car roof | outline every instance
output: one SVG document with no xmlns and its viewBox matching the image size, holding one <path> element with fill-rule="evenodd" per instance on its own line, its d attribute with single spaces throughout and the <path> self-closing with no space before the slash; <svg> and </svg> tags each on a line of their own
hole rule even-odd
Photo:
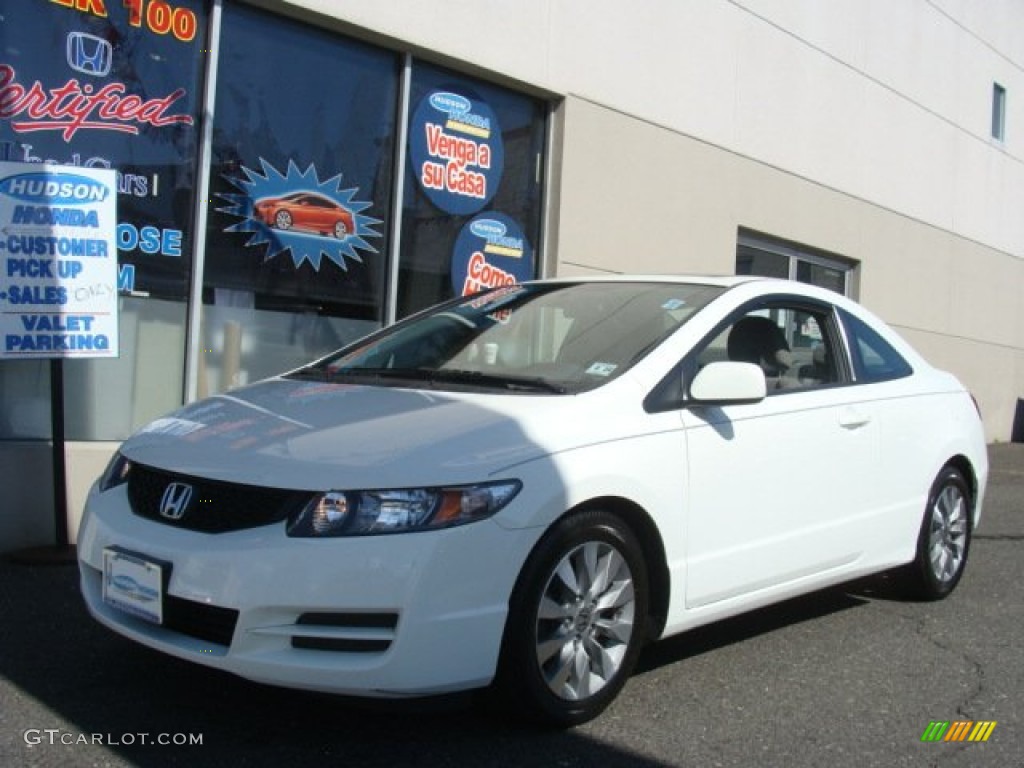
<svg viewBox="0 0 1024 768">
<path fill-rule="evenodd" d="M 555 283 L 568 283 L 643 282 L 701 284 L 729 287 L 740 283 L 770 279 L 750 276 L 724 275 L 676 274 L 661 273 L 657 274 L 631 274 L 610 273 L 595 275 L 558 276 L 545 278 L 539 278 L 530 282 Z"/>
<path fill-rule="evenodd" d="M 649 283 L 703 285 L 730 288 L 745 284 L 758 283 L 769 285 L 774 284 L 776 289 L 785 290 L 793 286 L 803 286 L 804 284 L 778 278 L 742 275 L 662 274 L 612 274 L 569 276 L 561 276 L 537 279 L 529 282 L 546 284 L 613 283 L 644 282 Z"/>
<path fill-rule="evenodd" d="M 653 274 L 603 274 L 599 275 L 565 276 L 530 281 L 535 284 L 561 284 L 568 285 L 585 283 L 596 284 L 648 283 L 709 286 L 721 288 L 725 291 L 740 290 L 751 299 L 769 295 L 788 296 L 798 296 L 828 303 L 862 315 L 867 314 L 865 308 L 853 299 L 823 287 L 783 278 L 742 275 Z"/>
<path fill-rule="evenodd" d="M 731 293 L 735 290 L 743 294 L 742 301 L 768 296 L 804 297 L 833 305 L 865 320 L 915 366 L 920 367 L 928 363 L 895 329 L 856 300 L 823 287 L 782 278 L 736 275 L 677 275 L 663 274 L 647 275 L 603 274 L 582 276 L 549 278 L 532 282 L 544 284 L 617 283 L 638 282 L 669 284 L 715 286 Z"/>
</svg>

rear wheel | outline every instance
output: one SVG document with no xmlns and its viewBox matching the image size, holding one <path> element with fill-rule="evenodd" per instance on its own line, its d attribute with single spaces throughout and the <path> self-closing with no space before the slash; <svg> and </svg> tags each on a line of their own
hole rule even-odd
<svg viewBox="0 0 1024 768">
<path fill-rule="evenodd" d="M 946 467 L 936 479 L 930 492 L 918 539 L 916 559 L 905 569 L 905 582 L 912 595 L 920 599 L 933 600 L 944 598 L 954 590 L 963 574 L 967 561 L 972 533 L 972 499 L 969 486 L 960 471 L 952 467 Z"/>
<path fill-rule="evenodd" d="M 630 529 L 617 516 L 601 511 L 585 511 L 560 520 L 542 539 L 524 566 L 511 601 L 496 689 L 508 707 L 543 723 L 564 727 L 580 724 L 600 714 L 621 690 L 634 667 L 644 634 L 648 603 L 647 573 L 639 544 Z"/>
</svg>

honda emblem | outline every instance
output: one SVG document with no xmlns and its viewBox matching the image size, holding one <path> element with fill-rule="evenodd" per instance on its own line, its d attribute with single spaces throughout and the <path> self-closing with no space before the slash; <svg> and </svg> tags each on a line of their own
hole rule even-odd
<svg viewBox="0 0 1024 768">
<path fill-rule="evenodd" d="M 68 35 L 66 41 L 66 58 L 68 65 L 74 70 L 89 75 L 101 77 L 105 76 L 110 72 L 112 63 L 112 47 L 110 42 L 94 35 L 76 31 L 72 31 Z"/>
<path fill-rule="evenodd" d="M 187 509 L 193 493 L 192 486 L 184 483 L 172 482 L 166 488 L 161 499 L 159 510 L 160 515 L 167 519 L 175 521 L 181 520 Z"/>
</svg>

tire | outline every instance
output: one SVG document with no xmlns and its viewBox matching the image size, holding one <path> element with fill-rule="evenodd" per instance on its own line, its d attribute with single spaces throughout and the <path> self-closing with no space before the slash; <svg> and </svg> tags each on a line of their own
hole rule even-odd
<svg viewBox="0 0 1024 768">
<path fill-rule="evenodd" d="M 568 727 L 583 723 L 599 715 L 620 691 L 631 674 L 644 638 L 648 606 L 648 578 L 641 549 L 634 534 L 615 514 L 594 510 L 571 515 L 554 524 L 534 549 L 523 568 L 512 596 L 495 690 L 505 710 L 545 725 Z"/>
<path fill-rule="evenodd" d="M 290 213 L 285 210 L 278 210 L 274 217 L 274 226 L 279 229 L 284 230 L 288 230 L 292 228 L 293 223 L 293 219 Z"/>
<path fill-rule="evenodd" d="M 338 239 L 343 239 L 347 236 L 348 232 L 348 228 L 344 222 L 340 220 L 335 223 L 333 231 L 334 236 Z"/>
<path fill-rule="evenodd" d="M 947 465 L 937 477 L 930 491 L 918 538 L 915 560 L 904 570 L 904 585 L 912 598 L 924 600 L 938 600 L 946 597 L 955 589 L 965 571 L 972 535 L 972 518 L 973 506 L 970 487 L 959 470 Z"/>
</svg>

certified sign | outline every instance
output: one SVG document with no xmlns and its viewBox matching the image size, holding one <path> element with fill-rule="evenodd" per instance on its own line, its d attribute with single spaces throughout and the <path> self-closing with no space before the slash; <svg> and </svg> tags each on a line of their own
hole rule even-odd
<svg viewBox="0 0 1024 768">
<path fill-rule="evenodd" d="M 116 172 L 111 170 L 28 163 L 0 163 L 0 358 L 97 357 L 118 357 L 116 215 Z"/>
</svg>

